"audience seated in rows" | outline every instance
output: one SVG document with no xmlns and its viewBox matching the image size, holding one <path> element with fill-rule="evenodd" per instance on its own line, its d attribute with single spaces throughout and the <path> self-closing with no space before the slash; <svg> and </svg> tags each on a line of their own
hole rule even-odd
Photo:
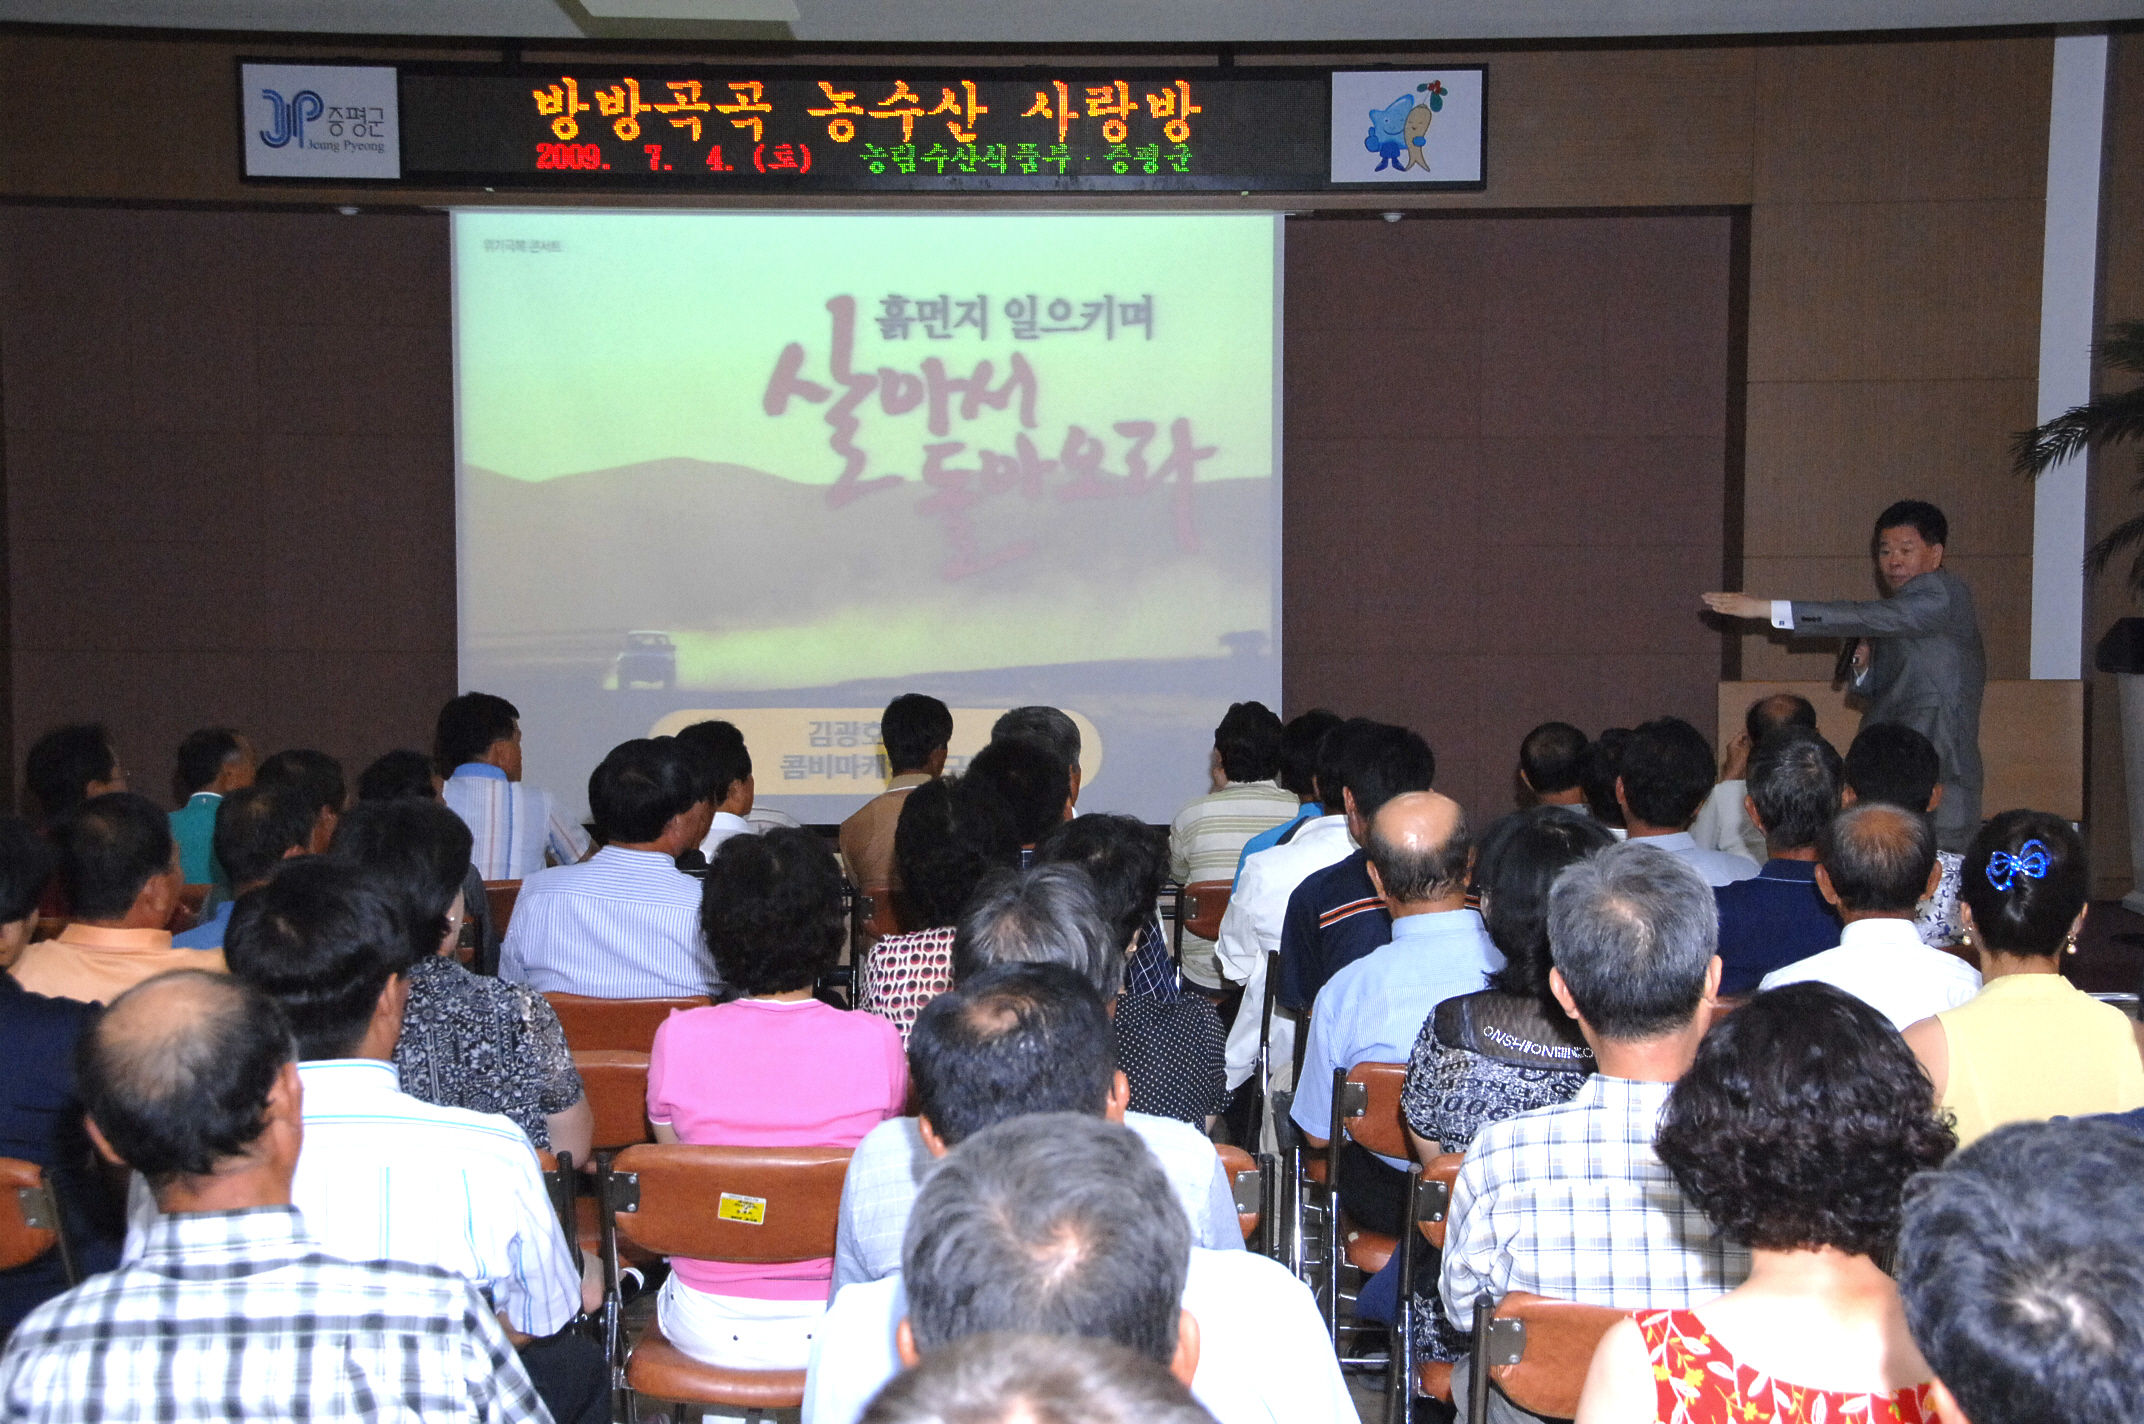
<svg viewBox="0 0 2144 1424">
<path fill-rule="evenodd" d="M 1479 1130 L 1453 1187 L 1439 1286 L 1447 1318 L 1462 1331 L 1471 1328 L 1478 1297 L 1500 1298 L 1511 1290 L 1626 1309 L 1691 1307 L 1741 1283 L 1751 1267 L 1747 1248 L 1729 1238 L 1680 1192 L 1653 1142 L 1673 1085 L 1689 1067 L 1710 1024 L 1718 980 L 1715 904 L 1710 889 L 1689 862 L 1638 840 L 1604 849 L 1560 873 L 1549 896 L 1550 989 L 1595 1053 L 1596 1071 L 1568 1102 L 1519 1114 Z M 1522 1420 L 1528 1417 L 1499 1394 L 1488 1403 L 1491 1419 Z M 1464 1408 L 1466 1370 L 1453 1372 L 1457 1402 Z"/>
<path fill-rule="evenodd" d="M 226 877 L 224 884 L 232 896 L 242 895 L 264 883 L 283 860 L 311 853 L 318 811 L 301 789 L 283 783 L 237 788 L 221 798 L 215 812 L 215 838 L 218 864 Z M 228 898 L 207 911 L 197 925 L 172 937 L 174 947 L 193 949 L 221 949 L 235 902 Z"/>
<path fill-rule="evenodd" d="M 1234 889 L 1250 856 L 1288 840 L 1300 826 L 1324 814 L 1316 782 L 1317 759 L 1325 736 L 1343 720 L 1336 714 L 1324 708 L 1314 708 L 1289 721 L 1281 731 L 1279 785 L 1298 802 L 1287 820 L 1251 837 L 1240 852 L 1230 878 Z"/>
<path fill-rule="evenodd" d="M 1446 998 L 1424 1020 L 1410 1052 L 1401 1111 L 1423 1162 L 1443 1152 L 1464 1152 L 1483 1126 L 1531 1109 L 1568 1101 L 1594 1069 L 1593 1051 L 1551 992 L 1547 920 L 1550 888 L 1563 869 L 1614 843 L 1607 830 L 1567 805 L 1551 804 L 1524 811 L 1495 828 L 1480 850 L 1475 873 L 1485 930 L 1505 961 L 1482 990 Z"/>
<path fill-rule="evenodd" d="M 886 1277 L 900 1269 L 902 1241 L 921 1185 L 948 1150 L 996 1123 L 1026 1114 L 1073 1112 L 1120 1122 L 1144 1141 L 1190 1224 L 1195 1245 L 1214 1250 L 1242 1250 L 1239 1218 L 1211 1141 L 1179 1121 L 1130 1111 L 1126 1076 L 1117 1068 L 1102 1000 L 1085 969 L 1053 959 L 1002 961 L 979 970 L 928 1006 L 910 1039 L 908 1058 L 918 1116 L 895 1118 L 874 1128 L 856 1148 L 843 1189 L 832 1290 Z M 1071 884 L 1071 878 L 1038 871 L 1022 904 L 997 906 L 991 934 L 1050 934 L 1053 925 L 1036 921 L 1031 911 L 1088 912 L 1075 893 L 1037 893 Z"/>
<path fill-rule="evenodd" d="M 1036 847 L 1035 865 L 1072 864 L 1086 872 L 1096 893 L 1099 911 L 1126 955 L 1123 991 L 1111 1003 L 1118 1062 L 1130 1079 L 1133 1110 L 1183 1121 L 1204 1129 L 1226 1105 L 1229 1094 L 1223 1080 L 1223 1029 L 1211 999 L 1186 990 L 1160 928 L 1156 906 L 1165 879 L 1167 851 L 1164 839 L 1145 824 L 1129 816 L 1089 814 L 1059 825 Z"/>
<path fill-rule="evenodd" d="M 1819 735 L 1816 709 L 1806 698 L 1794 693 L 1777 693 L 1754 701 L 1746 711 L 1743 729 L 1723 748 L 1719 781 L 1708 796 L 1691 827 L 1692 838 L 1703 848 L 1734 854 L 1762 865 L 1769 857 L 1769 833 L 1750 820 L 1747 798 L 1751 795 L 1749 767 L 1758 747 L 1774 734 L 1794 728 Z"/>
<path fill-rule="evenodd" d="M 1655 1145 L 1686 1199 L 1752 1256 L 1747 1280 L 1724 1296 L 1686 1308 L 1647 1309 L 1612 1329 L 1595 1352 L 1577 1424 L 1673 1424 L 1685 1420 L 1933 1420 L 1929 1366 L 1914 1347 L 1897 1291 L 1883 1267 L 1895 1246 L 1906 1183 L 1916 1172 L 1938 1167 L 1957 1141 L 1938 1115 L 1916 1061 L 1880 1012 L 1830 985 L 1812 982 L 1765 993 L 1715 1026 L 1670 1094 Z"/>
<path fill-rule="evenodd" d="M 1842 805 L 1843 767 L 1837 752 L 1814 731 L 1790 725 L 1768 735 L 1747 759 L 1745 821 L 1763 837 L 1768 852 L 1758 875 L 1716 888 L 1722 966 L 1721 994 L 1738 997 L 1753 993 L 1766 974 L 1840 944 L 1841 920 L 1817 887 L 1818 839 Z"/>
<path fill-rule="evenodd" d="M 650 1057 L 647 1112 L 657 1142 L 742 1146 L 856 1147 L 874 1127 L 902 1112 L 908 1081 L 899 1035 L 884 1018 L 839 1010 L 812 997 L 815 983 L 835 964 L 845 939 L 840 873 L 832 851 L 814 834 L 785 828 L 726 840 L 706 873 L 699 921 L 725 987 L 725 1002 L 673 1014 L 658 1027 Z M 802 1263 L 744 1264 L 677 1259 L 657 1303 L 661 1329 L 679 1349 L 709 1363 L 739 1369 L 800 1369 L 829 1294 L 833 1262 L 824 1258 Z"/>
<path fill-rule="evenodd" d="M 310 853 L 323 854 L 332 839 L 339 818 L 348 805 L 348 791 L 341 763 L 330 755 L 313 749 L 296 748 L 279 752 L 263 760 L 255 772 L 256 785 L 292 787 L 304 796 L 315 817 L 309 844 Z"/>
<path fill-rule="evenodd" d="M 889 1019 L 906 1039 L 922 1007 L 950 986 L 952 950 L 959 914 L 982 881 L 994 870 L 1018 870 L 1022 852 L 1010 808 L 985 781 L 964 775 L 924 781 L 902 794 L 894 840 L 895 859 L 909 928 L 903 933 L 882 938 L 870 947 L 860 972 L 856 1006 Z"/>
<path fill-rule="evenodd" d="M 1936 871 L 1934 830 L 1927 817 L 1896 806 L 1873 802 L 1849 807 L 1827 822 L 1818 842 L 1817 888 L 1838 912 L 1843 925 L 1838 945 L 1771 972 L 1759 983 L 1762 990 L 1813 980 L 1831 983 L 1875 1006 L 1901 1031 L 1921 1019 L 1964 1003 L 1980 991 L 1981 974 L 1963 961 L 1922 942 L 1914 920 L 1920 901 L 1934 886 Z"/>
<path fill-rule="evenodd" d="M 1288 1002 L 1280 984 L 1267 985 L 1267 955 L 1281 951 L 1284 927 L 1294 892 L 1314 873 L 1347 858 L 1356 851 L 1345 806 L 1352 776 L 1376 780 L 1381 787 L 1420 777 L 1419 758 L 1404 737 L 1389 737 L 1382 724 L 1354 718 L 1329 730 L 1318 747 L 1315 778 L 1323 815 L 1301 822 L 1285 841 L 1246 860 L 1220 928 L 1215 957 L 1225 977 L 1244 986 L 1242 1000 L 1226 1042 L 1227 1085 L 1234 1090 L 1250 1077 L 1256 1062 L 1263 1002 L 1270 989 L 1278 1006 Z M 1286 1088 L 1293 1059 L 1296 1027 L 1293 1013 L 1274 1012 L 1269 1040 L 1272 1088 Z M 1384 752 L 1415 761 L 1415 774 L 1383 765 Z M 1372 913 L 1384 916 L 1381 902 Z"/>
<path fill-rule="evenodd" d="M 341 820 L 328 859 L 367 873 L 399 895 L 411 940 L 408 995 L 392 1059 L 402 1091 L 425 1102 L 507 1117 L 523 1130 L 532 1145 L 588 1162 L 594 1119 L 556 1014 L 543 996 L 528 987 L 471 973 L 458 957 L 471 838 L 465 823 L 434 799 L 401 798 L 360 803 Z"/>
<path fill-rule="evenodd" d="M 1845 790 L 1842 804 L 1850 805 L 1866 801 L 1882 802 L 1932 816 L 1943 801 L 1939 754 L 1925 734 L 1896 722 L 1864 725 L 1850 745 L 1844 759 Z M 1959 945 L 1964 935 L 1959 910 L 1961 853 L 1937 848 L 1938 878 L 1935 890 L 1924 901 L 1915 919 L 1922 941 L 1936 947 Z"/>
<path fill-rule="evenodd" d="M 1220 1424 L 1356 1424 L 1357 1418 L 1312 1295 L 1282 1265 L 1259 1255 L 1197 1248 L 1188 1221 L 1152 1152 L 1135 1131 L 1082 1114 L 1040 1112 L 998 1122 L 955 1146 L 923 1184 L 907 1228 L 898 1275 L 846 1287 L 833 1301 L 813 1351 L 803 1413 L 805 1424 L 854 1424 L 873 1395 L 899 1369 L 980 1332 L 998 1332 L 1107 1339 L 1169 1367 Z"/>
<path fill-rule="evenodd" d="M 1438 792 L 1405 792 L 1384 803 L 1366 829 L 1369 881 L 1391 916 L 1391 942 L 1342 968 L 1321 990 L 1311 1014 L 1302 1070 L 1290 1115 L 1310 1146 L 1323 1147 L 1330 1135 L 1334 1074 L 1366 1062 L 1406 1063 L 1423 1025 L 1447 999 L 1479 992 L 1506 962 L 1465 897 L 1475 855 L 1466 819 L 1458 804 Z M 1349 1139 L 1341 1148 L 1338 1179 L 1352 1219 L 1374 1231 L 1396 1236 L 1404 1227 L 1406 1161 L 1377 1154 Z"/>
<path fill-rule="evenodd" d="M 401 1089 L 392 1059 L 402 1029 L 416 949 L 406 893 L 368 872 L 323 857 L 295 860 L 238 902 L 225 945 L 231 973 L 276 1001 L 296 1038 L 305 1135 L 290 1195 L 313 1238 L 332 1254 L 355 1260 L 385 1258 L 440 1267 L 476 1284 L 509 1326 L 541 1393 L 562 1421 L 568 1399 L 582 1418 L 603 1404 L 586 1400 L 590 1380 L 604 1377 L 600 1350 L 566 1329 L 582 1306 L 594 1304 L 600 1292 L 583 1286 L 524 1131 L 507 1117 L 425 1102 Z M 157 1227 L 138 1199 L 128 1240 L 129 1259 L 138 1259 Z"/>
<path fill-rule="evenodd" d="M 408 1417 L 522 1424 L 587 1419 L 588 1409 L 547 1410 L 478 1286 L 461 1275 L 372 1248 L 344 1257 L 318 1243 L 322 1216 L 293 1206 L 293 1184 L 314 1133 L 302 1120 L 291 1028 L 277 1003 L 248 984 L 223 975 L 183 971 L 156 978 L 119 996 L 84 1040 L 76 1060 L 83 1099 L 101 1151 L 142 1174 L 161 1214 L 146 1228 L 133 1260 L 42 1305 L 18 1328 L 0 1365 L 0 1417 L 39 1424 L 80 1424 L 148 1413 L 171 1419 L 338 1419 L 389 1408 Z"/>
<path fill-rule="evenodd" d="M 1425 1018 L 1411 1051 L 1400 1108 L 1417 1157 L 1426 1164 L 1442 1152 L 1464 1152 L 1482 1127 L 1529 1110 L 1570 1100 L 1594 1069 L 1593 1051 L 1550 991 L 1547 911 L 1550 888 L 1563 869 L 1615 841 L 1580 808 L 1552 803 L 1513 814 L 1493 825 L 1479 851 L 1474 878 L 1486 930 L 1506 962 L 1483 990 L 1446 999 Z M 1453 1337 L 1436 1302 L 1435 1253 L 1423 1252 L 1410 1291 L 1419 1359 L 1450 1361 L 1464 1353 L 1464 1342 Z M 1400 1257 L 1397 1252 L 1361 1294 L 1358 1316 L 1384 1319 L 1398 1308 Z"/>
<path fill-rule="evenodd" d="M 1351 730 L 1343 740 L 1341 756 L 1342 802 L 1353 853 L 1309 876 L 1290 894 L 1279 941 L 1281 977 L 1275 988 L 1276 1002 L 1300 1014 L 1308 1012 L 1325 985 L 1344 967 L 1371 954 L 1393 937 L 1392 917 L 1369 872 L 1368 831 L 1380 808 L 1397 795 L 1430 791 L 1434 781 L 1436 759 L 1425 741 L 1411 730 L 1379 723 Z"/>
<path fill-rule="evenodd" d="M 903 888 L 905 872 L 897 857 L 897 829 L 909 792 L 943 775 L 953 731 L 952 713 L 940 699 L 910 692 L 894 698 L 883 711 L 879 726 L 890 778 L 886 790 L 848 817 L 839 827 L 838 845 L 853 882 L 866 893 Z"/>
<path fill-rule="evenodd" d="M 471 691 L 448 701 L 437 717 L 433 754 L 436 770 L 445 779 L 441 793 L 444 803 L 470 826 L 475 844 L 474 865 L 486 881 L 523 880 L 550 863 L 567 866 L 585 859 L 590 848 L 586 834 L 559 813 L 549 793 L 522 783 L 522 731 L 516 706 L 495 695 Z"/>
<path fill-rule="evenodd" d="M 2006 811 L 1982 825 L 1964 856 L 1963 895 L 1967 941 L 1976 948 L 1985 982 L 1977 995 L 1905 1027 L 1905 1040 L 1921 1061 L 1942 1106 L 1954 1114 L 1960 1142 L 1968 1145 L 2007 1123 L 2144 1108 L 2144 1027 L 2110 1005 L 2097 1002 L 2062 976 L 2062 964 L 2085 920 L 2091 875 L 2084 845 L 2068 822 L 2043 812 Z"/>
<path fill-rule="evenodd" d="M 1678 718 L 1662 716 L 1632 730 L 1617 752 L 1615 796 L 1629 839 L 1646 840 L 1691 864 L 1715 888 L 1757 875 L 1757 861 L 1745 855 L 1707 849 L 1698 844 L 1689 830 L 1714 785 L 1714 765 L 1709 745 L 1695 727 Z"/>
<path fill-rule="evenodd" d="M 176 967 L 220 971 L 225 963 L 219 951 L 174 948 L 168 928 L 184 882 L 167 814 L 143 796 L 125 791 L 102 794 L 73 808 L 50 833 L 59 857 L 57 880 L 73 917 L 56 938 L 27 945 L 11 971 L 24 989 L 49 996 L 104 1003 L 151 976 Z"/>
<path fill-rule="evenodd" d="M 710 863 L 722 844 L 735 835 L 757 833 L 749 817 L 755 808 L 755 788 L 752 761 L 741 731 L 728 721 L 706 720 L 679 730 L 676 741 L 699 756 L 704 764 L 708 790 L 706 796 L 713 813 L 696 849 Z"/>
<path fill-rule="evenodd" d="M 1014 736 L 993 741 L 971 758 L 964 776 L 989 788 L 1003 801 L 1011 814 L 1023 868 L 1031 862 L 1034 846 L 1054 827 L 1073 817 L 1077 764 L 1065 761 L 1049 743 L 1028 737 Z"/>
<path fill-rule="evenodd" d="M 885 1385 L 862 1416 L 862 1424 L 1213 1424 L 1213 1418 L 1191 1395 L 1184 1384 L 1151 1357 L 1109 1342 L 1075 1337 L 981 1333 L 940 1347 Z"/>
<path fill-rule="evenodd" d="M 1168 837 L 1168 875 L 1181 884 L 1229 880 L 1252 837 L 1296 818 L 1302 799 L 1278 784 L 1283 728 L 1280 718 L 1260 702 L 1233 703 L 1216 728 L 1208 768 L 1210 791 L 1186 804 L 1173 820 Z M 1186 930 L 1180 935 L 1184 976 L 1218 994 L 1224 984 L 1214 960 L 1214 942 Z"/>
<path fill-rule="evenodd" d="M 226 794 L 252 785 L 259 760 L 249 739 L 231 727 L 211 727 L 190 732 L 178 746 L 172 786 L 178 809 L 168 813 L 174 838 L 179 846 L 183 873 L 188 884 L 229 886 L 213 845 L 218 806 Z"/>
<path fill-rule="evenodd" d="M 2144 1139 L 2118 1119 L 2100 1117 L 2003 1127 L 1957 1153 L 1943 1168 L 1910 1182 L 1894 1272 L 1913 1339 L 1936 1374 L 1935 1399 L 1945 1424 L 2128 1424 L 2144 1416 L 2144 1253 L 2137 1228 L 2137 1184 L 2144 1179 Z"/>
<path fill-rule="evenodd" d="M 631 740 L 614 747 L 589 777 L 588 796 L 594 824 L 605 845 L 586 861 L 537 871 L 523 881 L 502 946 L 499 977 L 539 990 L 608 998 L 688 997 L 709 994 L 721 981 L 700 930 L 702 885 L 678 869 L 677 856 L 702 844 L 713 814 L 712 775 L 703 756 L 673 737 Z"/>
<path fill-rule="evenodd" d="M 96 1016 L 90 1004 L 28 992 L 9 972 L 27 945 L 37 917 L 37 900 L 56 863 L 56 854 L 23 818 L 0 815 L 0 1044 L 5 1044 L 5 1074 L 0 1076 L 0 1156 L 32 1163 L 57 1187 L 69 1215 L 70 1236 L 85 1270 L 107 1270 L 117 1260 L 117 1232 L 94 1220 L 89 1209 L 101 1199 L 101 1184 L 92 1170 L 73 1073 L 75 1043 Z M 0 1341 L 31 1308 L 67 1287 L 57 1247 L 32 1262 L 0 1273 Z"/>
</svg>

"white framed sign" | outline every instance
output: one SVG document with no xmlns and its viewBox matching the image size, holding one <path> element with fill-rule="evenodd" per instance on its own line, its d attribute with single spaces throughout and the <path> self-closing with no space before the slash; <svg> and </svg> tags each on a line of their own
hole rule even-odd
<svg viewBox="0 0 2144 1424">
<path fill-rule="evenodd" d="M 402 175 L 397 76 L 393 66 L 299 65 L 245 62 L 239 65 L 240 105 L 245 177 L 250 178 L 290 178 L 396 180 Z"/>
<path fill-rule="evenodd" d="M 1475 65 L 1423 70 L 1334 71 L 1331 75 L 1330 181 L 1335 184 L 1408 186 L 1436 189 L 1480 190 L 1486 186 L 1485 66 Z"/>
</svg>

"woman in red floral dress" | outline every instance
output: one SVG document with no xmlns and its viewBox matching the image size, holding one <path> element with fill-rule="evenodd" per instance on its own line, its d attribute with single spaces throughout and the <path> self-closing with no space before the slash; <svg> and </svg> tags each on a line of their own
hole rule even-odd
<svg viewBox="0 0 2144 1424">
<path fill-rule="evenodd" d="M 1594 1357 L 1577 1418 L 1583 1424 L 1934 1424 L 1930 1368 L 1913 1344 L 1895 1286 L 1880 1266 L 1895 1242 L 1906 1179 L 1940 1164 L 1956 1143 L 1911 1052 L 1880 1013 L 1831 986 L 1812 981 L 1763 993 L 1715 1027 L 1668 1101 L 1656 1148 L 1688 1198 L 1725 1231 L 1752 1248 L 1753 1268 L 1744 1286 L 1693 1310 L 1642 1311 L 1607 1334 Z"/>
</svg>

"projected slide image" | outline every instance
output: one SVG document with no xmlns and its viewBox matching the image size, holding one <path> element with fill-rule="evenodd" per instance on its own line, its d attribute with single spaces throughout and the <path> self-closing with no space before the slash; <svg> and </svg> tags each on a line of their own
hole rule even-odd
<svg viewBox="0 0 2144 1424">
<path fill-rule="evenodd" d="M 1227 701 L 1254 695 L 1278 705 L 1273 219 L 1232 217 L 592 214 L 465 212 L 456 215 L 462 685 L 508 695 L 522 708 L 531 775 L 571 803 L 607 746 L 696 712 L 749 720 L 759 798 L 809 820 L 834 819 L 881 788 L 877 748 L 852 746 L 894 692 L 926 690 L 965 710 L 1048 702 L 1078 714 L 1110 756 L 1087 803 L 1163 817 L 1198 789 L 1204 744 Z"/>
</svg>

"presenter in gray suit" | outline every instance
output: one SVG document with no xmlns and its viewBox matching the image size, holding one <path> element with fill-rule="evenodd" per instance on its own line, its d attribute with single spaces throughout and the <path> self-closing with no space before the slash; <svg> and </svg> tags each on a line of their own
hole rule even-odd
<svg viewBox="0 0 2144 1424">
<path fill-rule="evenodd" d="M 1736 618 L 1767 619 L 1775 627 L 1812 636 L 1857 638 L 1850 688 L 1865 701 L 1864 724 L 1901 723 L 1927 735 L 1940 757 L 1942 782 L 1934 817 L 1938 843 L 1944 849 L 1963 852 L 1978 828 L 1983 777 L 1978 728 L 1985 680 L 1985 656 L 1972 597 L 1966 584 L 1943 566 L 1948 522 L 1938 507 L 1910 499 L 1889 506 L 1877 517 L 1874 556 L 1891 595 L 1877 600 L 1820 602 L 1769 599 L 1740 593 L 1707 593 L 1702 597 L 1712 611 Z"/>
</svg>

